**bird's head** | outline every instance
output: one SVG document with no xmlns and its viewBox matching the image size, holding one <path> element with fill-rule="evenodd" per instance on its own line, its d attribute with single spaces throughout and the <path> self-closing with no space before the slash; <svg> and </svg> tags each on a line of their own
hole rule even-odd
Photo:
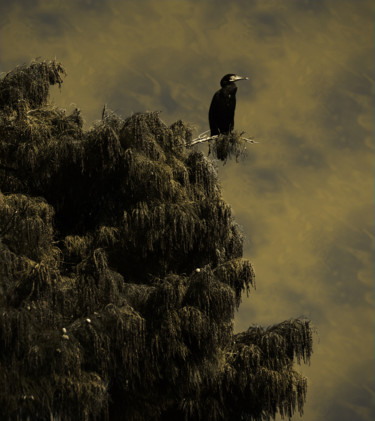
<svg viewBox="0 0 375 421">
<path fill-rule="evenodd" d="M 223 87 L 240 80 L 248 80 L 248 77 L 244 77 L 234 74 L 227 74 L 221 79 L 220 84 Z"/>
</svg>

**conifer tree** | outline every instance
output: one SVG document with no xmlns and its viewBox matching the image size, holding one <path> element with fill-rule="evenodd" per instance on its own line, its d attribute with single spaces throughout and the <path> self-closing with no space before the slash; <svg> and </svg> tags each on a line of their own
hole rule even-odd
<svg viewBox="0 0 375 421">
<path fill-rule="evenodd" d="M 187 147 L 192 136 L 189 128 L 180 120 L 169 127 L 160 120 L 158 113 L 135 114 L 125 120 L 105 109 L 101 120 L 85 131 L 79 109 L 69 114 L 47 102 L 50 85 L 61 85 L 65 70 L 57 61 L 34 61 L 30 65 L 18 67 L 0 79 L 0 408 L 2 420 L 218 420 L 266 420 L 278 413 L 289 418 L 296 411 L 302 412 L 306 394 L 306 380 L 293 367 L 294 362 L 309 362 L 312 349 L 310 321 L 294 319 L 266 328 L 255 326 L 240 334 L 233 333 L 233 318 L 242 296 L 255 286 L 253 267 L 242 256 L 242 238 L 228 205 L 222 198 L 216 171 L 211 161 L 200 152 Z"/>
</svg>

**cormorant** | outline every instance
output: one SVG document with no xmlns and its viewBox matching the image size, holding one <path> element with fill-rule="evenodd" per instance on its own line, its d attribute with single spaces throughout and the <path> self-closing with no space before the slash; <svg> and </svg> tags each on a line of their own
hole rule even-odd
<svg viewBox="0 0 375 421">
<path fill-rule="evenodd" d="M 236 104 L 236 97 L 235 97 L 237 89 L 235 82 L 241 80 L 248 80 L 248 77 L 244 77 L 233 74 L 227 74 L 221 79 L 220 84 L 222 88 L 215 93 L 212 100 L 209 111 L 209 123 L 211 132 L 211 136 L 222 134 L 228 134 L 234 129 L 234 115 Z"/>
</svg>

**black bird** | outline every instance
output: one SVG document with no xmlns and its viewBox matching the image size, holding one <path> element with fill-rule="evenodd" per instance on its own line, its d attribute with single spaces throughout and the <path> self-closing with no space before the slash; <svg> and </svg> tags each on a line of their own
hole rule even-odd
<svg viewBox="0 0 375 421">
<path fill-rule="evenodd" d="M 234 129 L 234 115 L 236 104 L 236 95 L 237 87 L 235 82 L 241 80 L 246 80 L 249 78 L 231 74 L 227 74 L 221 79 L 220 84 L 222 88 L 215 93 L 212 100 L 209 111 L 209 123 L 211 132 L 211 136 L 222 134 L 228 134 Z"/>
</svg>

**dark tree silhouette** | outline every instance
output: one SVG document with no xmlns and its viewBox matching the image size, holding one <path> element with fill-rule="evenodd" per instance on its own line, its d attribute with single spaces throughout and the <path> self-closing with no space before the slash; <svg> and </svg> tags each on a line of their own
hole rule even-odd
<svg viewBox="0 0 375 421">
<path fill-rule="evenodd" d="M 242 294 L 255 285 L 252 265 L 242 258 L 242 239 L 229 207 L 222 199 L 215 169 L 203 153 L 187 149 L 192 133 L 180 120 L 167 128 L 156 113 L 136 114 L 125 120 L 105 109 L 101 120 L 88 130 L 83 130 L 79 109 L 70 114 L 47 103 L 50 85 L 61 84 L 65 71 L 59 63 L 42 61 L 16 68 L 4 76 L 0 82 L 0 324 L 0 408 L 2 420 L 263 420 L 276 415 L 290 416 L 297 410 L 302 413 L 306 392 L 306 380 L 293 367 L 293 362 L 308 362 L 313 348 L 309 321 L 295 319 L 265 329 L 254 326 L 239 334 L 233 334 L 234 311 L 240 304 Z"/>
</svg>

